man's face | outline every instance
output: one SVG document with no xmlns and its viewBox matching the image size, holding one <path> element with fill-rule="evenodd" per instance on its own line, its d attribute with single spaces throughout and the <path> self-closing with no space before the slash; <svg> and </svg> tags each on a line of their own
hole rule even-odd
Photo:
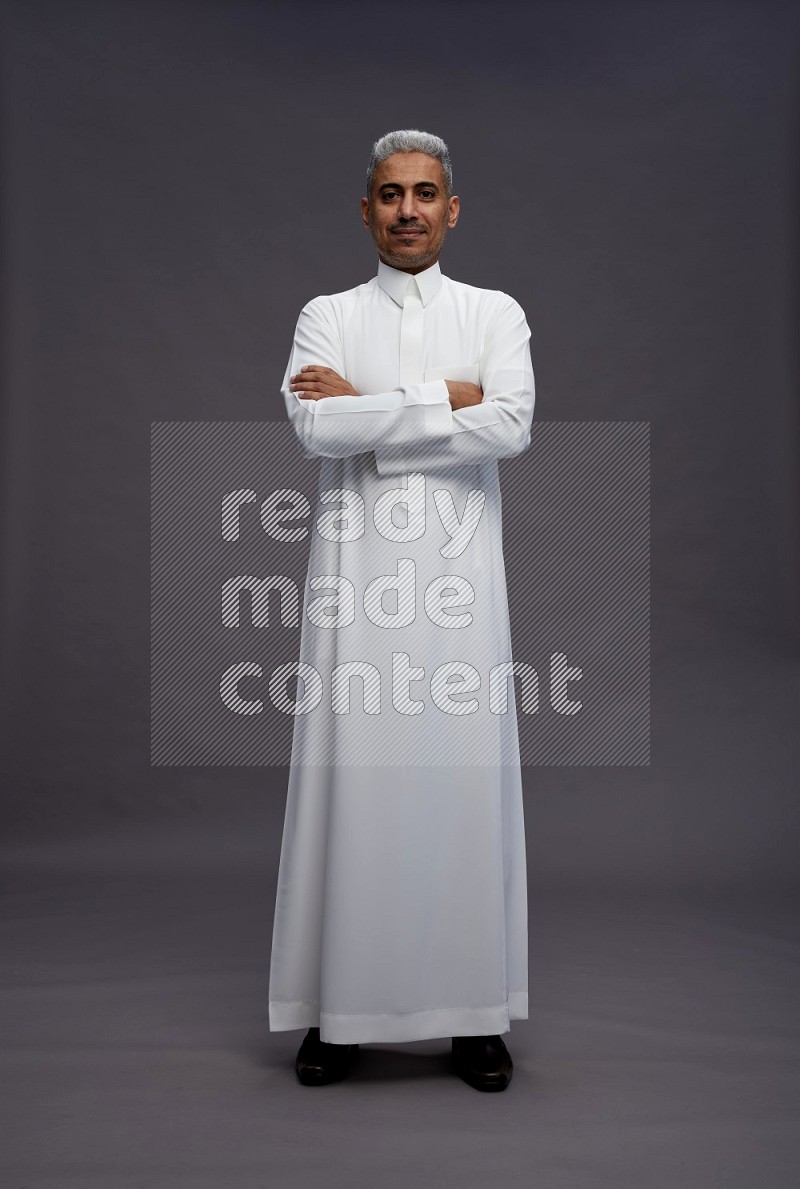
<svg viewBox="0 0 800 1189">
<path fill-rule="evenodd" d="M 390 155 L 377 166 L 371 195 L 361 200 L 362 219 L 372 236 L 381 260 L 388 265 L 413 274 L 432 266 L 438 259 L 447 230 L 456 225 L 460 207 L 459 198 L 455 195 L 447 200 L 443 169 L 438 159 L 420 152 L 402 152 Z"/>
</svg>

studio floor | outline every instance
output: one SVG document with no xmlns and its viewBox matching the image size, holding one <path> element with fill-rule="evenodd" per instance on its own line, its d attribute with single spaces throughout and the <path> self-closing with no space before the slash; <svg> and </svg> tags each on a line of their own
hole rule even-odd
<svg viewBox="0 0 800 1189">
<path fill-rule="evenodd" d="M 481 1095 L 448 1072 L 449 1040 L 364 1047 L 348 1081 L 320 1088 L 302 1087 L 292 1069 L 302 1032 L 269 1033 L 266 1002 L 276 847 L 256 826 L 171 822 L 130 824 L 71 840 L 19 841 L 7 850 L 2 929 L 2 1037 L 3 1185 L 20 1189 L 164 1189 L 280 1186 L 434 1186 L 537 1185 L 545 1189 L 699 1187 L 794 1189 L 798 1182 L 800 1081 L 800 943 L 795 900 L 785 891 L 673 894 L 530 886 L 531 1013 L 506 1035 L 516 1069 L 506 1092 Z"/>
</svg>

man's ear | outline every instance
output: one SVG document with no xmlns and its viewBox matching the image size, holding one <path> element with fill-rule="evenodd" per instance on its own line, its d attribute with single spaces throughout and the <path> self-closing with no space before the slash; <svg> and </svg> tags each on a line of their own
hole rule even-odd
<svg viewBox="0 0 800 1189">
<path fill-rule="evenodd" d="M 455 228 L 460 212 L 460 200 L 457 195 L 453 195 L 449 200 L 449 209 L 448 228 Z"/>
<path fill-rule="evenodd" d="M 369 211 L 369 200 L 362 196 L 361 203 L 361 209 L 362 221 L 365 227 L 369 228 L 369 221 L 368 217 Z"/>
</svg>

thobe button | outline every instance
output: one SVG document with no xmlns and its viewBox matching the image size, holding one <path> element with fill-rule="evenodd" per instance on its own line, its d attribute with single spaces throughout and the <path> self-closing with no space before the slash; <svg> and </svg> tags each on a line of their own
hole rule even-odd
<svg viewBox="0 0 800 1189">
<path fill-rule="evenodd" d="M 413 274 L 409 279 L 408 286 L 404 300 L 400 334 L 400 354 L 399 383 L 403 385 L 422 382 L 424 377 L 423 366 L 423 308 L 418 284 Z"/>
</svg>

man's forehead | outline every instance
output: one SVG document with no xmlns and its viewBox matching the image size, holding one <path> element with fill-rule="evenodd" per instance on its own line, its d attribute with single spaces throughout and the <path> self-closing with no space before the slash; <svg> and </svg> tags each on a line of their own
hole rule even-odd
<svg viewBox="0 0 800 1189">
<path fill-rule="evenodd" d="M 433 184 L 442 188 L 444 181 L 444 174 L 441 162 L 435 157 L 415 151 L 415 152 L 392 154 L 379 163 L 375 172 L 375 186 L 385 186 L 394 182 L 406 185 Z"/>
</svg>

